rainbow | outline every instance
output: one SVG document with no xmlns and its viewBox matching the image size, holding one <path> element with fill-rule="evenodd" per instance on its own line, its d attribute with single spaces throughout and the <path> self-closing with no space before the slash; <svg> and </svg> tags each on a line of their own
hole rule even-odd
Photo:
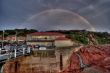
<svg viewBox="0 0 110 73">
<path fill-rule="evenodd" d="M 95 27 L 91 24 L 89 22 L 87 19 L 76 13 L 68 10 L 60 9 L 49 9 L 51 10 L 46 10 L 31 16 L 32 17 L 30 17 L 24 22 L 21 24 L 25 24 L 24 26 L 25 26 L 27 25 L 24 23 L 27 23 L 36 18 L 37 21 L 40 17 L 41 16 L 45 15 L 46 14 L 50 15 L 49 14 L 49 13 L 60 12 L 68 13 L 69 14 L 73 15 L 77 17 L 85 23 L 84 25 L 89 26 L 89 30 L 94 31 L 96 31 Z M 73 22 L 74 22 L 74 21 L 73 20 Z M 22 28 L 22 25 L 21 26 Z M 33 27 L 34 27 L 34 26 L 33 25 Z M 87 27 L 87 29 L 88 29 L 88 28 Z"/>
</svg>

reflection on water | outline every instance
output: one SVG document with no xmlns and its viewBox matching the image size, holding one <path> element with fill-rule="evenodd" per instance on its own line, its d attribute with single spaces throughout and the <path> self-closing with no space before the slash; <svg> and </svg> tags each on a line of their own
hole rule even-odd
<svg viewBox="0 0 110 73">
<path fill-rule="evenodd" d="M 0 64 L 0 73 L 4 73 L 2 71 L 2 66 L 5 64 L 1 63 Z"/>
</svg>

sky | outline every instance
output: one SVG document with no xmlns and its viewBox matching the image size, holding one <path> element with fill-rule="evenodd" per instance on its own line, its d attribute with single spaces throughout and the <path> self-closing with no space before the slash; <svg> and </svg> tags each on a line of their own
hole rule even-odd
<svg viewBox="0 0 110 73">
<path fill-rule="evenodd" d="M 110 0 L 0 0 L 0 29 L 7 29 L 24 28 L 33 28 L 41 31 L 50 30 L 62 30 L 79 29 L 93 30 L 99 31 L 110 32 Z"/>
</svg>

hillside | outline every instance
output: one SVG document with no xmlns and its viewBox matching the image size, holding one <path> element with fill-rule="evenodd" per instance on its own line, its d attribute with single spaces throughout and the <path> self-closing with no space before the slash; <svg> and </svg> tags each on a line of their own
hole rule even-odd
<svg viewBox="0 0 110 73">
<path fill-rule="evenodd" d="M 59 32 L 64 34 L 73 41 L 79 44 L 87 45 L 91 45 L 104 44 L 110 44 L 110 33 L 104 32 L 94 32 L 83 30 L 54 30 L 52 31 L 46 31 L 49 32 Z M 11 30 L 5 30 L 4 35 L 6 37 L 11 35 L 24 36 L 25 36 L 30 33 L 37 32 L 39 32 L 37 30 L 33 29 L 15 29 Z M 0 36 L 3 36 L 3 31 L 0 30 Z"/>
<path fill-rule="evenodd" d="M 26 29 L 10 29 L 4 30 L 4 34 L 5 38 L 7 36 L 14 35 L 21 36 L 25 36 L 30 33 L 37 32 L 37 30 L 33 29 L 28 29 L 24 28 Z M 3 34 L 3 30 L 0 30 L 0 36 L 2 36 Z"/>
<path fill-rule="evenodd" d="M 83 30 L 60 30 L 56 31 L 50 31 L 53 32 L 59 32 L 67 35 L 67 37 L 74 41 L 74 42 L 86 45 L 91 45 L 104 44 L 110 44 L 110 33 L 104 32 L 95 32 Z"/>
<path fill-rule="evenodd" d="M 81 48 L 77 51 L 74 52 L 73 50 L 73 52 L 69 59 L 69 62 L 67 67 L 65 67 L 65 69 L 60 73 L 110 73 L 110 45 L 104 45 L 92 46 L 88 45 L 90 46 L 86 46 Z"/>
</svg>

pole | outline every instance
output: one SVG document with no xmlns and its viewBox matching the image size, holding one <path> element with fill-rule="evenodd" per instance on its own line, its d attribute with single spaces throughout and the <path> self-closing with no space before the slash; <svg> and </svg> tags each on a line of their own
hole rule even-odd
<svg viewBox="0 0 110 73">
<path fill-rule="evenodd" d="M 25 47 L 23 47 L 23 55 L 25 55 Z"/>
<path fill-rule="evenodd" d="M 16 47 L 14 50 L 14 56 L 16 59 Z"/>
<path fill-rule="evenodd" d="M 30 47 L 28 46 L 27 48 L 28 52 L 26 52 L 30 54 Z"/>
<path fill-rule="evenodd" d="M 3 34 L 2 38 L 3 36 L 2 43 L 2 49 L 4 49 L 4 34 L 5 30 L 3 30 Z"/>
<path fill-rule="evenodd" d="M 18 33 L 16 29 L 15 40 L 17 43 L 18 45 L 18 38 L 17 37 Z"/>
<path fill-rule="evenodd" d="M 64 70 L 63 69 L 63 60 L 62 53 L 60 53 L 60 71 Z"/>
</svg>

